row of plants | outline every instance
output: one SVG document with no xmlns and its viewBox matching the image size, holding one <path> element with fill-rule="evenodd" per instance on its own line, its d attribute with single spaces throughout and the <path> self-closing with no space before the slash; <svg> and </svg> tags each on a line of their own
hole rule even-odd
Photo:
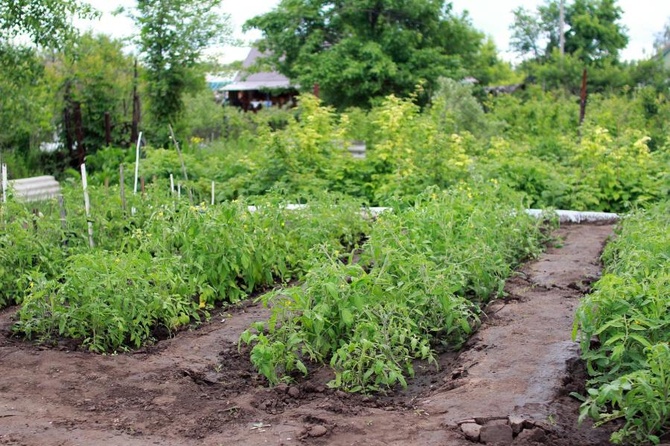
<svg viewBox="0 0 670 446">
<path fill-rule="evenodd" d="M 577 312 L 575 324 L 575 336 L 579 332 L 582 354 L 586 361 L 591 378 L 587 385 L 587 394 L 581 407 L 581 419 L 591 417 L 601 424 L 623 418 L 623 427 L 612 436 L 613 443 L 658 444 L 670 430 L 670 235 L 670 202 L 666 201 L 645 211 L 638 211 L 625 218 L 618 229 L 616 238 L 608 244 L 602 256 L 605 266 L 605 273 L 594 286 L 594 292 L 584 299 Z"/>
<path fill-rule="evenodd" d="M 367 231 L 370 223 L 362 216 L 360 202 L 345 197 L 332 195 L 314 196 L 304 210 L 296 211 L 286 208 L 287 199 L 270 194 L 257 202 L 253 213 L 244 201 L 229 202 L 214 206 L 190 205 L 185 197 L 178 199 L 156 187 L 148 188 L 145 195 L 130 196 L 123 212 L 116 188 L 91 188 L 93 216 L 87 219 L 78 198 L 81 192 L 65 187 L 67 217 L 64 226 L 57 206 L 51 205 L 36 213 L 16 203 L 3 207 L 4 230 L 0 239 L 3 264 L 0 274 L 3 304 L 21 303 L 15 331 L 45 341 L 69 336 L 94 351 L 112 351 L 139 346 L 153 338 L 156 331 L 171 331 L 207 316 L 207 310 L 220 303 L 235 302 L 261 289 L 302 277 L 315 259 L 311 251 L 316 244 L 329 252 L 353 249 Z M 93 221 L 95 248 L 88 247 L 87 224 Z"/>
<path fill-rule="evenodd" d="M 524 194 L 530 207 L 621 212 L 668 197 L 669 157 L 667 122 L 659 117 L 670 112 L 670 105 L 664 97 L 647 88 L 629 92 L 630 98 L 595 95 L 590 99 L 586 121 L 578 126 L 579 105 L 571 97 L 530 87 L 520 96 L 489 97 L 484 108 L 474 97 L 471 88 L 445 79 L 430 106 L 422 109 L 410 100 L 390 96 L 368 111 L 352 109 L 337 114 L 310 95 L 301 95 L 299 111 L 284 114 L 281 127 L 271 125 L 272 114 L 258 114 L 245 118 L 238 116 L 237 129 L 230 138 L 186 149 L 183 157 L 191 180 L 182 184 L 191 188 L 198 199 L 209 200 L 211 181 L 216 181 L 216 202 L 262 195 L 272 189 L 295 195 L 307 195 L 326 190 L 354 196 L 371 205 L 385 205 L 397 197 L 417 195 L 429 186 L 448 188 L 462 181 L 494 179 Z M 181 170 L 181 162 L 175 150 L 146 148 L 140 168 L 141 175 L 149 181 L 153 178 L 164 180 Z M 118 163 L 132 161 L 132 155 L 119 149 L 104 149 L 87 159 L 99 184 L 105 180 L 118 181 Z M 346 149 L 352 140 L 365 141 L 367 148 L 366 159 L 353 159 Z"/>
<path fill-rule="evenodd" d="M 330 386 L 356 392 L 375 391 L 406 383 L 407 376 L 413 376 L 413 361 L 419 358 L 434 363 L 436 348 L 459 348 L 479 324 L 480 306 L 491 298 L 502 294 L 505 279 L 517 263 L 538 253 L 542 243 L 541 223 L 523 213 L 522 197 L 505 187 L 489 182 L 473 187 L 462 185 L 444 191 L 433 187 L 413 199 L 411 205 L 396 202 L 394 210 L 379 214 L 368 238 L 359 251 L 334 255 L 322 249 L 322 261 L 309 271 L 302 285 L 264 295 L 263 302 L 271 307 L 272 315 L 267 323 L 257 322 L 241 336 L 240 343 L 252 344 L 251 361 L 271 383 L 291 380 L 298 371 L 307 374 L 307 362 L 329 363 L 336 373 Z"/>
</svg>

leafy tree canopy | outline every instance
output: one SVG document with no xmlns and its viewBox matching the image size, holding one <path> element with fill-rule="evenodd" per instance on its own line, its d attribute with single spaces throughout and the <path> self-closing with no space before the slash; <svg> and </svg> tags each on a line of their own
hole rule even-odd
<svg viewBox="0 0 670 446">
<path fill-rule="evenodd" d="M 565 53 L 575 56 L 584 63 L 599 63 L 605 60 L 618 60 L 619 51 L 628 45 L 626 30 L 620 22 L 623 12 L 615 0 L 576 0 L 565 6 L 565 26 L 564 31 Z M 560 4 L 558 0 L 546 0 L 544 4 L 539 6 L 535 12 L 520 7 L 513 11 L 514 21 L 510 28 L 512 32 L 511 47 L 522 56 L 528 56 L 537 60 L 549 59 L 553 51 L 559 47 L 560 35 Z"/>
<path fill-rule="evenodd" d="M 662 52 L 670 48 L 670 19 L 668 19 L 662 31 L 656 34 L 655 38 L 654 47 L 657 52 Z"/>
<path fill-rule="evenodd" d="M 483 38 L 482 34 L 475 30 L 466 15 L 453 15 L 451 4 L 443 0 L 282 0 L 275 10 L 247 21 L 245 28 L 262 30 L 263 38 L 258 45 L 280 72 L 299 83 L 306 91 L 318 84 L 324 100 L 340 108 L 368 105 L 377 98 L 392 94 L 407 96 L 413 93 L 418 83 L 425 82 L 427 97 L 440 76 L 463 76 L 476 61 Z"/>
<path fill-rule="evenodd" d="M 88 5 L 78 0 L 2 0 L 0 4 L 0 41 L 13 39 L 18 36 L 27 36 L 33 44 L 45 47 L 55 47 L 60 46 L 74 34 L 74 30 L 71 24 L 72 17 L 89 18 L 95 16 L 93 9 Z"/>
<path fill-rule="evenodd" d="M 152 125 L 159 143 L 165 143 L 167 139 L 167 127 L 169 123 L 176 124 L 183 109 L 183 95 L 204 85 L 202 73 L 196 69 L 201 59 L 203 50 L 216 44 L 223 44 L 230 40 L 231 29 L 228 23 L 228 17 L 217 10 L 222 0 L 138 0 L 133 17 L 140 30 L 138 44 L 144 62 L 147 85 L 149 114 Z"/>
<path fill-rule="evenodd" d="M 109 114 L 111 127 L 111 141 L 114 145 L 123 146 L 130 144 L 130 124 L 132 113 L 133 58 L 123 53 L 123 42 L 104 35 L 94 35 L 90 32 L 82 35 L 66 46 L 64 50 L 53 55 L 51 62 L 47 64 L 47 71 L 53 87 L 57 127 L 65 133 L 61 139 L 67 143 L 72 141 L 72 123 L 68 122 L 62 111 L 76 103 L 81 106 L 83 142 L 88 153 L 92 153 L 106 145 L 105 114 Z"/>
</svg>

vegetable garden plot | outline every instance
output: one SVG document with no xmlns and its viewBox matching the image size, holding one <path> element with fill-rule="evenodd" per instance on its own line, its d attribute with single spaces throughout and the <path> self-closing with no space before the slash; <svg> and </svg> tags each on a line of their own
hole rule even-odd
<svg viewBox="0 0 670 446">
<path fill-rule="evenodd" d="M 567 365 L 538 368 L 531 376 L 528 359 L 550 356 L 544 335 L 569 341 L 573 307 L 581 293 L 572 286 L 598 273 L 597 257 L 609 227 L 581 225 L 561 228 L 559 234 L 571 234 L 566 240 L 532 263 L 553 286 L 532 288 L 528 267 L 521 268 L 516 291 L 507 288 L 507 293 L 542 292 L 552 296 L 550 312 L 538 302 L 507 294 L 480 314 L 483 324 L 457 364 L 436 369 L 421 362 L 415 364 L 417 379 L 408 380 L 408 390 L 392 389 L 392 400 L 382 395 L 357 395 L 328 388 L 330 367 L 317 367 L 307 378 L 299 378 L 295 384 L 266 387 L 264 379 L 255 373 L 244 351 L 238 354 L 237 337 L 251 321 L 264 319 L 270 311 L 248 303 L 237 310 L 212 310 L 212 319 L 197 330 L 189 330 L 158 345 L 119 355 L 97 355 L 82 351 L 68 351 L 66 343 L 55 349 L 37 348 L 10 337 L 0 336 L 0 440 L 35 446 L 56 442 L 92 444 L 233 445 L 296 443 L 301 439 L 308 444 L 418 446 L 433 444 L 460 446 L 472 444 L 452 420 L 473 419 L 485 424 L 493 415 L 492 423 L 505 421 L 519 398 L 514 387 L 505 386 L 504 378 L 515 370 L 524 370 L 514 375 L 529 402 L 538 385 L 544 396 L 548 393 L 566 394 L 561 385 Z M 558 405 L 519 407 L 516 413 L 538 413 L 537 419 L 524 418 L 524 430 L 515 436 L 513 445 L 527 445 L 523 437 L 544 435 L 542 443 L 554 446 L 607 446 L 608 432 L 576 425 L 577 401 L 559 397 Z M 527 310 L 562 321 L 561 330 L 543 320 L 529 320 Z M 0 332 L 6 334 L 11 324 L 10 314 L 0 311 Z M 488 380 L 503 381 L 492 394 L 489 381 L 482 381 L 481 372 L 488 373 Z M 568 268 L 577 273 L 569 277 L 564 273 L 548 276 L 547 270 L 561 272 Z M 445 411 L 444 407 L 464 405 L 470 409 Z M 467 390 L 479 389 L 486 398 L 477 398 Z M 519 334 L 519 326 L 528 329 L 528 335 Z M 518 323 L 506 325 L 505 318 L 510 318 Z M 527 339 L 540 347 L 531 350 Z M 550 375 L 553 385 L 544 379 Z M 512 403 L 506 409 L 503 400 Z"/>
<path fill-rule="evenodd" d="M 101 189 L 94 196 L 96 248 L 90 250 L 81 234 L 85 234 L 86 221 L 81 213 L 70 213 L 72 226 L 64 231 L 53 215 L 36 218 L 26 210 L 17 207 L 0 242 L 7 244 L 2 253 L 14 253 L 6 270 L 2 270 L 2 280 L 17 287 L 8 289 L 7 299 L 22 303 L 16 330 L 32 338 L 51 340 L 59 336 L 70 336 L 95 351 L 113 351 L 137 347 L 151 340 L 156 328 L 172 332 L 206 316 L 212 306 L 221 302 L 235 302 L 258 290 L 301 277 L 309 266 L 322 255 L 353 249 L 370 224 L 360 214 L 360 203 L 340 197 L 324 198 L 311 204 L 308 210 L 295 212 L 286 209 L 279 200 L 268 197 L 257 212 L 249 213 L 244 202 L 228 203 L 213 207 L 185 205 L 159 193 L 145 198 L 135 197 L 137 213 L 126 215 L 110 199 L 105 208 L 105 197 Z M 27 245 L 25 249 L 10 249 L 19 241 Z M 35 239 L 43 231 L 46 237 Z M 69 241 L 64 247 L 61 240 Z"/>
<path fill-rule="evenodd" d="M 288 380 L 294 372 L 308 373 L 304 361 L 329 362 L 336 372 L 336 378 L 328 385 L 356 392 L 376 391 L 399 384 L 406 386 L 406 377 L 414 375 L 413 361 L 419 358 L 434 363 L 436 346 L 459 348 L 479 324 L 480 305 L 501 294 L 504 281 L 517 263 L 540 252 L 542 242 L 541 223 L 522 212 L 520 206 L 500 204 L 520 202 L 506 189 L 484 184 L 476 191 L 464 188 L 443 192 L 429 190 L 417 199 L 414 206 L 397 212 L 380 214 L 362 249 L 359 263 L 342 262 L 336 256 L 309 271 L 302 286 L 279 292 L 267 298 L 266 303 L 272 302 L 272 315 L 266 331 L 264 323 L 258 323 L 240 339 L 254 345 L 251 355 L 252 361 L 271 383 Z"/>
</svg>

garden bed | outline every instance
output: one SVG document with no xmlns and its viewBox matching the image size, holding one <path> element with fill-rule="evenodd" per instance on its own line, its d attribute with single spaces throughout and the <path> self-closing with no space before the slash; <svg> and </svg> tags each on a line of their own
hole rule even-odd
<svg viewBox="0 0 670 446">
<path fill-rule="evenodd" d="M 269 310 L 248 302 L 213 314 L 211 320 L 197 329 L 180 332 L 177 336 L 131 353 L 104 355 L 58 348 L 44 348 L 9 336 L 15 307 L 0 314 L 0 444 L 43 445 L 53 444 L 196 445 L 318 444 L 415 445 L 439 444 L 450 445 L 471 444 L 462 429 L 463 421 L 471 420 L 488 432 L 512 430 L 515 444 L 530 444 L 541 436 L 543 444 L 570 445 L 607 445 L 610 431 L 576 425 L 579 403 L 565 395 L 582 389 L 577 347 L 571 340 L 572 319 L 579 297 L 589 290 L 589 283 L 599 276 L 599 254 L 612 229 L 610 225 L 566 225 L 556 233 L 564 241 L 524 267 L 506 284 L 505 297 L 490 304 L 482 317 L 483 325 L 460 354 L 445 352 L 438 356 L 439 367 L 415 362 L 416 378 L 409 380 L 407 389 L 394 388 L 386 395 L 355 395 L 326 387 L 333 375 L 328 366 L 312 368 L 307 378 L 269 388 L 250 362 L 247 350 L 238 351 L 238 337 L 252 322 L 268 320 Z"/>
</svg>

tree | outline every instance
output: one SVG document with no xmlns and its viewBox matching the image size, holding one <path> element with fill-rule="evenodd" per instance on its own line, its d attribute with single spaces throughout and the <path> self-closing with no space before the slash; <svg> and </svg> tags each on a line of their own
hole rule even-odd
<svg viewBox="0 0 670 446">
<path fill-rule="evenodd" d="M 625 28 L 619 23 L 623 12 L 621 8 L 616 5 L 616 0 L 576 0 L 566 11 L 566 22 L 570 27 L 565 34 L 565 51 L 576 55 L 585 62 L 590 62 L 606 60 L 617 60 L 620 50 L 626 47 L 628 43 L 628 37 L 625 32 Z"/>
<path fill-rule="evenodd" d="M 69 152 L 70 158 L 76 168 L 87 153 L 93 153 L 107 143 L 106 119 L 110 126 L 110 141 L 113 145 L 126 146 L 130 144 L 130 124 L 132 113 L 133 59 L 123 52 L 123 42 L 104 35 L 95 35 L 86 33 L 68 44 L 63 51 L 54 54 L 51 61 L 47 64 L 47 71 L 54 89 L 56 125 L 63 133 L 61 138 Z M 81 141 L 76 141 L 77 126 L 81 126 Z M 75 160 L 74 143 L 77 142 L 79 159 Z M 72 119 L 81 116 L 81 122 L 76 122 Z"/>
<path fill-rule="evenodd" d="M 406 97 L 416 91 L 417 85 L 424 82 L 425 99 L 429 97 L 440 76 L 463 76 L 476 59 L 483 36 L 473 28 L 467 16 L 451 14 L 451 5 L 442 0 L 282 0 L 275 10 L 251 19 L 245 25 L 246 29 L 254 28 L 262 31 L 263 37 L 258 46 L 279 71 L 308 90 L 318 83 L 323 100 L 340 108 L 370 105 L 378 98 L 391 94 Z"/>
<path fill-rule="evenodd" d="M 77 34 L 72 25 L 72 18 L 93 18 L 95 14 L 92 8 L 79 0 L 2 0 L 0 4 L 0 98 L 0 149 L 13 149 L 26 154 L 30 148 L 39 142 L 40 136 L 50 132 L 50 121 L 51 115 L 48 110 L 48 95 L 44 75 L 44 65 L 36 49 L 62 47 Z"/>
<path fill-rule="evenodd" d="M 544 31 L 541 20 L 539 19 L 538 14 L 534 14 L 523 7 L 519 7 L 513 11 L 514 21 L 510 28 L 512 32 L 510 40 L 510 46 L 517 52 L 522 55 L 529 55 L 535 59 L 539 58 L 544 54 L 544 50 L 541 46 Z"/>
<path fill-rule="evenodd" d="M 204 75 L 197 69 L 203 50 L 209 46 L 228 42 L 230 38 L 230 27 L 228 23 L 228 17 L 217 12 L 216 8 L 220 5 L 221 0 L 138 0 L 137 7 L 133 17 L 140 30 L 138 44 L 144 63 L 147 86 L 149 120 L 157 142 L 163 144 L 168 141 L 168 124 L 176 125 L 184 108 L 183 97 L 185 93 L 195 91 L 204 85 Z"/>
<path fill-rule="evenodd" d="M 627 46 L 628 40 L 624 27 L 620 23 L 623 10 L 617 6 L 616 0 L 576 0 L 565 7 L 565 52 L 588 64 L 601 63 L 606 60 L 618 60 L 619 51 Z M 514 20 L 510 28 L 512 32 L 511 47 L 522 56 L 529 56 L 537 60 L 546 60 L 551 58 L 553 51 L 558 48 L 560 39 L 559 22 L 560 7 L 558 0 L 546 0 L 545 4 L 538 7 L 536 13 L 520 7 L 513 11 Z"/>
<path fill-rule="evenodd" d="M 28 37 L 32 43 L 44 47 L 59 47 L 76 33 L 71 23 L 73 17 L 86 18 L 93 18 L 95 14 L 91 6 L 78 0 L 2 0 L 0 4 L 0 40 L 8 41 L 18 36 L 24 35 Z"/>
<path fill-rule="evenodd" d="M 44 67 L 43 62 L 34 49 L 16 46 L 7 45 L 0 49 L 0 101 L 0 151 L 10 149 L 18 149 L 23 154 L 27 153 L 27 149 L 34 145 L 39 137 L 51 131 L 51 116 L 49 102 L 50 97 L 44 77 Z"/>
<path fill-rule="evenodd" d="M 654 47 L 657 53 L 662 53 L 670 48 L 670 18 L 666 23 L 663 30 L 656 34 L 655 38 Z"/>
</svg>

